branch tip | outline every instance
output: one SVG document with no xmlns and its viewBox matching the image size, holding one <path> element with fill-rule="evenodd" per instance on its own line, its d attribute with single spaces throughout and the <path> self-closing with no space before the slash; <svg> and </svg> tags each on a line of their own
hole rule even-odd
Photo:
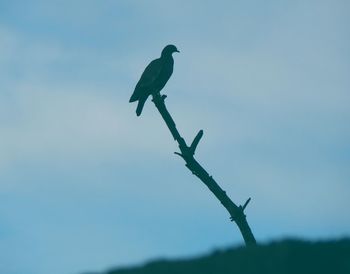
<svg viewBox="0 0 350 274">
<path fill-rule="evenodd" d="M 185 157 L 180 153 L 178 152 L 174 152 L 174 154 L 175 154 L 183 158 Z"/>
<path fill-rule="evenodd" d="M 242 208 L 243 212 L 251 200 L 251 198 L 249 197 L 243 206 Z"/>
<path fill-rule="evenodd" d="M 190 150 L 193 155 L 195 154 L 195 151 L 199 143 L 199 142 L 203 136 L 203 130 L 200 130 L 197 134 L 192 143 L 190 147 Z"/>
</svg>

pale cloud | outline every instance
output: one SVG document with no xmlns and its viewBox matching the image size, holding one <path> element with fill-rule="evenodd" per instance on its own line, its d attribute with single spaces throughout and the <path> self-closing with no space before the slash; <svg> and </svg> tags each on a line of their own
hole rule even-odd
<svg viewBox="0 0 350 274">
<path fill-rule="evenodd" d="M 10 262 L 24 263 L 18 273 L 31 268 L 33 273 L 48 273 L 54 263 L 46 254 L 67 254 L 67 242 L 74 242 L 77 249 L 61 261 L 63 271 L 84 269 L 91 270 L 116 263 L 124 263 L 163 254 L 186 254 L 191 250 L 195 252 L 232 241 L 241 242 L 240 236 L 229 222 L 227 214 L 207 190 L 183 165 L 183 160 L 172 154 L 177 147 L 163 121 L 151 101 L 147 102 L 142 117 L 135 117 L 136 105 L 127 103 L 133 88 L 148 62 L 157 57 L 165 44 L 174 42 L 182 52 L 175 56 L 175 71 L 164 92 L 169 96 L 165 101 L 180 131 L 190 143 L 199 129 L 204 129 L 204 136 L 198 147 L 197 157 L 236 203 L 243 203 L 250 195 L 253 199 L 246 212 L 258 240 L 290 235 L 321 237 L 342 235 L 349 231 L 349 221 L 340 216 L 343 209 L 348 207 L 349 149 L 349 66 L 346 1 L 327 1 L 280 3 L 227 2 L 218 7 L 217 3 L 205 5 L 199 1 L 170 2 L 166 1 L 106 1 L 98 5 L 95 1 L 80 2 L 40 1 L 12 9 L 11 17 L 0 24 L 0 70 L 1 74 L 0 109 L 0 188 L 3 204 L 1 208 L 2 228 L 17 232 L 6 238 L 5 248 L 10 270 L 16 273 Z M 131 244 L 130 255 L 117 259 L 110 254 L 120 255 L 120 246 Z M 33 248 L 31 252 L 20 248 L 23 241 Z M 38 256 L 47 263 L 40 267 L 33 257 Z M 90 251 L 79 252 L 79 246 L 88 248 L 91 244 Z M 87 232 L 75 237 L 82 226 Z M 84 256 L 91 257 L 91 265 L 86 264 Z M 26 233 L 18 228 L 31 226 Z M 6 250 L 12 246 L 12 253 Z"/>
<path fill-rule="evenodd" d="M 50 87 L 42 87 L 25 85 L 16 90 L 16 114 L 8 113 L 8 119 L 13 119 L 12 124 L 8 122 L 1 126 L 2 138 L 1 146 L 3 152 L 1 156 L 2 161 L 13 158 L 29 159 L 33 160 L 38 158 L 47 159 L 67 158 L 71 160 L 75 158 L 81 160 L 90 156 L 118 154 L 133 150 L 147 149 L 151 150 L 162 151 L 164 143 L 160 142 L 153 144 L 148 142 L 150 133 L 145 124 L 141 124 L 138 129 L 134 125 L 133 112 L 118 101 L 114 101 L 117 97 L 97 96 L 95 92 L 89 92 L 88 88 L 69 90 L 54 89 Z M 157 131 L 157 127 L 150 125 L 148 126 Z"/>
<path fill-rule="evenodd" d="M 125 80 L 115 86 L 104 85 L 100 88 L 97 84 L 89 85 L 75 80 L 62 83 L 51 80 L 55 73 L 54 69 L 56 62 L 64 62 L 68 65 L 74 60 L 103 64 L 103 69 L 113 71 L 117 78 L 121 75 L 127 76 L 137 71 L 141 74 L 144 64 L 140 64 L 133 56 L 130 60 L 102 55 L 99 61 L 96 52 L 86 50 L 79 53 L 62 47 L 56 44 L 35 42 L 31 41 L 12 30 L 5 30 L 2 26 L 2 32 L 8 41 L 3 47 L 8 51 L 3 55 L 5 62 L 0 66 L 4 71 L 14 64 L 19 72 L 18 77 L 6 70 L 8 77 L 4 84 L 7 88 L 7 92 L 2 94 L 1 109 L 2 154 L 0 158 L 2 166 L 9 165 L 17 160 L 46 161 L 52 159 L 64 161 L 81 161 L 90 157 L 110 157 L 115 154 L 124 159 L 128 158 L 128 154 L 139 152 L 162 154 L 167 154 L 176 148 L 174 143 L 163 122 L 159 119 L 154 123 L 155 116 L 159 116 L 149 100 L 143 119 L 135 117 L 134 111 L 137 105 L 127 103 L 133 85 L 127 87 Z M 178 118 L 183 121 L 177 125 L 186 132 L 190 132 L 190 138 L 194 137 L 197 129 L 192 129 L 196 123 L 204 125 L 209 119 L 204 115 L 193 117 L 193 111 L 192 107 L 176 105 L 175 111 L 180 108 Z M 120 71 L 123 67 L 127 71 Z"/>
</svg>

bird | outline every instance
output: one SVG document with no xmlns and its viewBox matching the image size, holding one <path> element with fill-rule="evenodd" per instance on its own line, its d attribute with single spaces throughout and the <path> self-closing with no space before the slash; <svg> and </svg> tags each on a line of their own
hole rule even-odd
<svg viewBox="0 0 350 274">
<path fill-rule="evenodd" d="M 172 56 L 173 52 L 179 52 L 175 45 L 169 45 L 165 46 L 161 53 L 160 57 L 150 62 L 150 63 L 145 69 L 137 83 L 129 102 L 133 102 L 138 101 L 136 112 L 137 116 L 140 116 L 145 103 L 148 97 L 153 94 L 159 93 L 164 87 L 167 82 L 170 78 L 173 72 L 174 60 Z"/>
</svg>

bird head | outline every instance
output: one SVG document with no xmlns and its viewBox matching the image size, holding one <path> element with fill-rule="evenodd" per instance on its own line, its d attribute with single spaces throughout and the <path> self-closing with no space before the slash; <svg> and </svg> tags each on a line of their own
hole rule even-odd
<svg viewBox="0 0 350 274">
<path fill-rule="evenodd" d="M 175 47 L 177 46 L 171 45 L 167 45 L 162 51 L 161 57 L 162 56 L 166 56 L 170 55 L 175 52 L 179 52 L 177 48 Z"/>
</svg>

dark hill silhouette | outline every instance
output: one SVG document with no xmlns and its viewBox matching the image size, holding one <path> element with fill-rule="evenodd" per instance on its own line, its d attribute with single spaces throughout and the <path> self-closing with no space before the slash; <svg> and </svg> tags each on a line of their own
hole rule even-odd
<svg viewBox="0 0 350 274">
<path fill-rule="evenodd" d="M 336 240 L 338 241 L 312 242 L 298 240 L 286 240 L 265 245 L 231 248 L 226 250 L 216 251 L 209 255 L 204 256 L 192 259 L 168 260 L 163 259 L 151 262 L 141 266 L 110 270 L 98 274 L 223 274 L 227 273 L 238 274 L 307 274 L 350 274 L 350 239 Z"/>
</svg>

